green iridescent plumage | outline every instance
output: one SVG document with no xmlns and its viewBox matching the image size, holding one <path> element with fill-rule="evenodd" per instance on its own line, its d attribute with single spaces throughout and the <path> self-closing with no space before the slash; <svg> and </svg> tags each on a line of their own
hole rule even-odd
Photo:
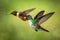
<svg viewBox="0 0 60 40">
<path fill-rule="evenodd" d="M 43 15 L 45 11 L 44 10 L 39 12 L 33 19 L 31 15 L 28 15 L 29 13 L 35 9 L 36 8 L 31 8 L 33 9 L 29 9 L 22 12 L 12 11 L 14 12 L 10 13 L 20 18 L 24 21 L 28 20 L 29 23 L 31 27 L 35 29 L 37 32 L 40 28 L 41 29 L 45 31 L 49 32 L 49 31 L 41 27 L 40 24 L 41 24 L 50 18 L 54 13 L 55 12 L 51 12 L 45 15 Z"/>
<path fill-rule="evenodd" d="M 40 11 L 42 12 L 39 12 L 33 19 L 31 15 L 28 15 L 28 19 L 30 19 L 28 21 L 31 27 L 35 29 L 35 31 L 38 31 L 40 29 L 45 30 L 43 31 L 50 32 L 39 25 L 44 22 L 51 17 L 54 13 L 55 12 L 51 12 L 45 15 L 43 15 L 44 11 Z"/>
</svg>

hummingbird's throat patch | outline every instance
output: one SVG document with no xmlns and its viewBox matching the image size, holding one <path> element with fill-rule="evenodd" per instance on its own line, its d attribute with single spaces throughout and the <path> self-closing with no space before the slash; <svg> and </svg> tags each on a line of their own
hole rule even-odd
<svg viewBox="0 0 60 40">
<path fill-rule="evenodd" d="M 19 17 L 19 12 L 17 12 L 17 17 Z"/>
</svg>

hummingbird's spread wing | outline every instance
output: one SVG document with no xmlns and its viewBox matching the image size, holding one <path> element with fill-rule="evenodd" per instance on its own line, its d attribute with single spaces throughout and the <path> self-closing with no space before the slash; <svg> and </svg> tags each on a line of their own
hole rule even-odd
<svg viewBox="0 0 60 40">
<path fill-rule="evenodd" d="M 22 12 L 21 14 L 25 15 L 25 16 L 29 13 L 35 9 L 36 8 L 31 8 L 33 9 L 29 9 Z"/>
<path fill-rule="evenodd" d="M 43 17 L 38 18 L 36 22 L 39 24 L 41 24 L 50 18 L 54 13 L 55 12 L 51 12 L 47 14 L 42 16 Z"/>
<path fill-rule="evenodd" d="M 39 12 L 34 18 L 35 20 L 39 18 L 43 15 L 45 11 L 43 10 Z"/>
</svg>

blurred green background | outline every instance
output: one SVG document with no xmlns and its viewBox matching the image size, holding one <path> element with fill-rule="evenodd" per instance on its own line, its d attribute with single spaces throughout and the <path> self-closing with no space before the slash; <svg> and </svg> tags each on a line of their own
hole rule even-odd
<svg viewBox="0 0 60 40">
<path fill-rule="evenodd" d="M 60 40 L 60 1 L 58 0 L 0 0 L 0 40 Z M 49 12 L 55 12 L 55 14 L 48 20 L 41 25 L 43 27 L 46 29 L 47 29 L 51 32 L 46 33 L 48 32 L 42 31 L 35 32 L 35 30 L 30 27 L 27 21 L 25 21 L 27 22 L 23 21 L 17 17 L 10 14 L 12 11 L 16 10 L 20 12 L 21 11 L 23 11 L 31 8 L 37 8 L 35 10 L 30 13 L 33 17 L 40 11 L 43 10 L 47 11 L 44 13 L 47 14 Z"/>
</svg>

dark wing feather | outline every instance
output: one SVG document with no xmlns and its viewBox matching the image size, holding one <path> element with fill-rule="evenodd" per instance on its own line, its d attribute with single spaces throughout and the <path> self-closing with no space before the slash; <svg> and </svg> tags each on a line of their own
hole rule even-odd
<svg viewBox="0 0 60 40">
<path fill-rule="evenodd" d="M 35 19 L 37 19 L 43 15 L 45 11 L 43 10 L 39 12 L 34 18 Z"/>
<path fill-rule="evenodd" d="M 20 14 L 26 15 L 35 9 L 36 8 L 31 8 L 33 9 L 29 9 L 22 12 Z"/>
<path fill-rule="evenodd" d="M 41 24 L 50 18 L 54 13 L 55 12 L 51 12 L 43 16 L 36 20 L 38 21 L 35 21 L 39 24 Z"/>
</svg>

